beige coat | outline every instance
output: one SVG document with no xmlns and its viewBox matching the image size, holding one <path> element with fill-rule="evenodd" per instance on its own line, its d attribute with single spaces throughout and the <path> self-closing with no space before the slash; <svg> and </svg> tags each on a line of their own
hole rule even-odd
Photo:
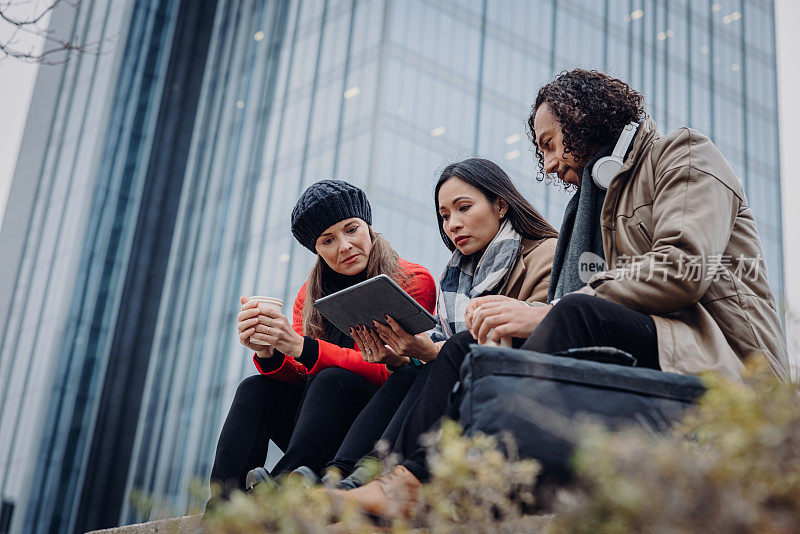
<svg viewBox="0 0 800 534">
<path fill-rule="evenodd" d="M 546 302 L 557 238 L 547 238 L 535 240 L 522 238 L 520 256 L 512 268 L 505 284 L 498 294 L 529 302 Z"/>
<path fill-rule="evenodd" d="M 767 281 L 761 244 L 754 219 L 741 184 L 720 152 L 710 140 L 695 130 L 684 128 L 661 137 L 654 122 L 647 118 L 640 128 L 628 157 L 609 187 L 602 210 L 602 232 L 605 260 L 609 270 L 593 276 L 580 292 L 598 296 L 653 316 L 657 330 L 660 366 L 663 370 L 691 374 L 714 370 L 730 377 L 738 377 L 743 366 L 741 360 L 751 354 L 763 354 L 775 374 L 782 379 L 788 379 L 788 359 L 786 345 L 773 296 Z"/>
</svg>

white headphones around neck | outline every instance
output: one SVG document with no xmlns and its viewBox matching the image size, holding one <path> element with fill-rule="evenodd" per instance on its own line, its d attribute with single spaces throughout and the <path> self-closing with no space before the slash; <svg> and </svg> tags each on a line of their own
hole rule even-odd
<svg viewBox="0 0 800 534">
<path fill-rule="evenodd" d="M 607 190 L 612 180 L 620 170 L 623 164 L 623 159 L 635 136 L 639 125 L 637 122 L 631 122 L 625 126 L 615 146 L 611 155 L 599 159 L 592 167 L 592 177 L 595 185 L 603 191 Z"/>
</svg>

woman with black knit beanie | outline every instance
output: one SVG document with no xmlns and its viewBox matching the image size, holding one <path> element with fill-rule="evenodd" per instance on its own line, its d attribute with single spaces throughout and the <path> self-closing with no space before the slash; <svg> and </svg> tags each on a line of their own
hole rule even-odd
<svg viewBox="0 0 800 534">
<path fill-rule="evenodd" d="M 240 343 L 255 352 L 253 359 L 259 374 L 244 379 L 238 387 L 218 442 L 211 478 L 223 498 L 233 489 L 244 489 L 247 471 L 265 464 L 269 439 L 285 451 L 293 451 L 280 461 L 301 465 L 311 463 L 315 457 L 331 457 L 341 440 L 330 440 L 331 435 L 344 436 L 355 417 L 389 375 L 388 366 L 408 364 L 408 357 L 387 354 L 381 361 L 367 361 L 351 338 L 341 332 L 312 307 L 315 300 L 380 274 L 386 274 L 402 287 L 429 312 L 434 312 L 436 296 L 435 282 L 426 268 L 400 258 L 384 238 L 373 232 L 371 207 L 365 193 L 356 186 L 337 180 L 323 180 L 307 188 L 293 209 L 291 221 L 292 233 L 301 244 L 318 255 L 317 261 L 294 301 L 292 325 L 280 312 L 242 296 L 242 308 L 238 316 L 238 332 Z M 319 407 L 303 401 L 304 393 L 313 376 L 315 403 L 327 403 L 324 392 L 348 392 L 346 403 L 337 409 L 337 417 L 315 417 Z M 307 439 L 316 434 L 321 438 L 311 443 L 334 443 L 332 451 L 298 450 L 289 444 L 294 432 Z M 279 463 L 275 472 L 283 471 Z"/>
<path fill-rule="evenodd" d="M 341 476 L 346 477 L 336 483 L 336 487 L 351 488 L 368 482 L 376 473 L 379 442 L 392 446 L 396 441 L 406 417 L 428 379 L 428 375 L 447 340 L 455 337 L 464 341 L 464 311 L 472 298 L 501 295 L 514 299 L 521 308 L 542 303 L 547 295 L 557 233 L 516 188 L 504 170 L 491 161 L 480 158 L 471 158 L 444 167 L 432 192 L 442 242 L 453 253 L 440 279 L 437 304 L 438 324 L 433 330 L 413 336 L 404 332 L 396 322 L 386 317 L 388 325 L 375 322 L 376 332 L 352 332 L 367 358 L 382 354 L 399 354 L 419 360 L 425 365 L 407 365 L 396 369 L 352 423 L 344 439 L 338 436 L 325 442 L 294 436 L 287 455 L 289 459 L 280 463 L 281 469 L 301 475 L 310 483 L 320 482 L 320 475 L 332 482 Z M 335 455 L 326 458 L 319 454 L 307 464 L 291 463 L 297 456 L 292 449 L 304 450 L 313 448 L 328 451 L 335 443 L 341 443 Z M 269 479 L 264 468 L 256 468 L 247 475 L 248 486 Z M 306 404 L 320 393 L 313 384 L 307 392 Z M 325 398 L 335 405 L 332 392 L 323 391 Z M 340 391 L 340 404 L 350 396 Z M 272 475 L 282 472 L 276 468 Z"/>
</svg>

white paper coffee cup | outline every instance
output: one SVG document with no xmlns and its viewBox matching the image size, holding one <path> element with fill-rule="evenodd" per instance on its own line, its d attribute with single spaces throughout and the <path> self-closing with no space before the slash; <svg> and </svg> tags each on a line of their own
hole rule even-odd
<svg viewBox="0 0 800 534">
<path fill-rule="evenodd" d="M 491 339 L 487 337 L 486 342 L 482 345 L 486 346 L 497 347 L 512 348 L 511 337 L 504 337 L 500 339 L 499 343 L 498 343 Z"/>
<path fill-rule="evenodd" d="M 253 296 L 248 298 L 248 302 L 255 301 L 259 302 L 259 304 L 264 304 L 269 307 L 274 309 L 280 313 L 282 312 L 282 308 L 284 303 L 283 300 L 278 298 L 265 296 Z M 258 345 L 269 346 L 269 344 L 263 341 L 258 340 L 251 337 L 250 342 Z"/>
</svg>

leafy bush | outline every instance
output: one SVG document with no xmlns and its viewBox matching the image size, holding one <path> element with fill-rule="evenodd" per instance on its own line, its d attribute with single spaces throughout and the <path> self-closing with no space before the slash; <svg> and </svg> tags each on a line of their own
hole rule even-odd
<svg viewBox="0 0 800 534">
<path fill-rule="evenodd" d="M 518 532 L 517 526 L 523 519 L 530 523 L 530 518 L 522 516 L 525 507 L 533 504 L 532 484 L 539 469 L 537 462 L 530 460 L 508 459 L 498 450 L 496 438 L 480 434 L 465 439 L 458 423 L 446 420 L 442 426 L 441 437 L 429 443 L 429 462 L 432 480 L 423 487 L 423 501 L 426 506 L 419 522 L 437 532 Z"/>
<path fill-rule="evenodd" d="M 745 383 L 729 382 L 715 376 L 705 377 L 708 391 L 693 410 L 668 435 L 653 435 L 642 429 L 629 429 L 617 434 L 595 429 L 585 432 L 575 463 L 580 481 L 576 489 L 561 493 L 554 530 L 558 532 L 770 532 L 800 532 L 800 389 L 797 384 L 781 383 L 773 378 L 760 357 L 761 364 L 754 363 L 748 366 Z"/>
<path fill-rule="evenodd" d="M 496 439 L 482 434 L 465 439 L 458 424 L 445 420 L 440 433 L 441 439 L 433 439 L 429 449 L 432 480 L 423 487 L 423 509 L 411 525 L 399 519 L 392 524 L 392 531 L 403 532 L 421 525 L 434 532 L 519 532 L 517 526 L 522 519 L 530 526 L 530 518 L 524 516 L 520 503 L 531 503 L 531 484 L 539 469 L 534 460 L 509 460 L 498 451 Z M 208 514 L 205 525 L 208 532 L 231 534 L 258 532 L 331 532 L 330 525 L 335 522 L 334 532 L 375 532 L 375 524 L 355 509 L 335 507 L 323 490 L 309 488 L 298 478 L 286 477 L 278 480 L 275 486 L 259 485 L 253 495 L 235 494 L 230 501 Z"/>
<path fill-rule="evenodd" d="M 402 533 L 419 526 L 431 532 L 528 532 L 532 531 L 588 533 L 633 532 L 800 532 L 800 387 L 775 381 L 764 366 L 750 365 L 744 383 L 730 382 L 714 376 L 705 377 L 708 392 L 676 428 L 666 434 L 655 434 L 641 427 L 614 432 L 591 426 L 583 427 L 574 465 L 579 478 L 573 487 L 561 491 L 555 503 L 555 516 L 524 516 L 533 499 L 530 484 L 539 469 L 535 461 L 508 459 L 498 452 L 496 439 L 482 435 L 465 438 L 455 422 L 445 422 L 438 436 L 429 437 L 429 460 L 432 478 L 423 488 L 423 509 L 412 525 L 397 520 L 391 530 Z M 207 518 L 206 527 L 209 532 L 232 533 L 285 531 L 290 532 L 331 532 L 330 524 L 337 521 L 334 532 L 374 532 L 376 526 L 354 509 L 336 510 L 323 491 L 306 488 L 298 479 L 285 479 L 275 487 L 260 486 L 255 496 L 236 495 Z"/>
</svg>

